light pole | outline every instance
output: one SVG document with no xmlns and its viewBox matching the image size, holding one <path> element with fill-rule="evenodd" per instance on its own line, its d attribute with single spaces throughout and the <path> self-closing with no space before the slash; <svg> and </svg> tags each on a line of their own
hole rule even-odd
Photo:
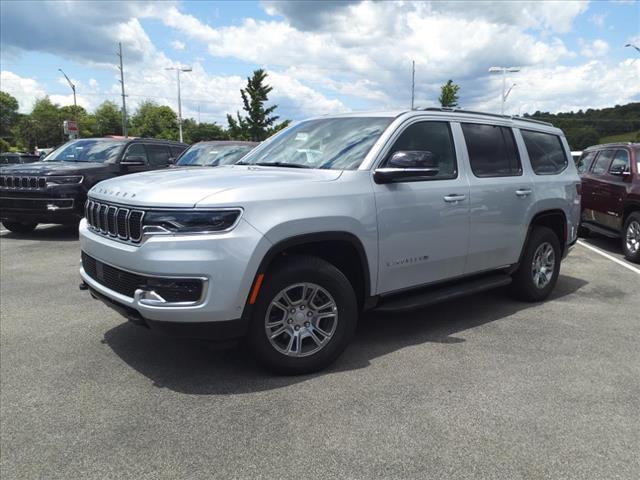
<svg viewBox="0 0 640 480">
<path fill-rule="evenodd" d="M 178 106 L 178 115 L 179 137 L 179 141 L 183 142 L 182 122 L 181 107 L 181 99 L 180 76 L 180 72 L 191 72 L 193 68 L 189 67 L 168 67 L 164 70 L 176 70 L 177 80 Z"/>
<path fill-rule="evenodd" d="M 79 131 L 78 115 L 77 111 L 76 94 L 76 88 L 69 78 L 61 68 L 57 69 L 61 72 L 67 81 L 73 92 L 74 108 L 74 120 L 75 120 L 78 131 L 77 137 L 79 138 Z"/>
<path fill-rule="evenodd" d="M 521 68 L 517 67 L 503 67 L 495 66 L 488 69 L 489 73 L 502 73 L 502 84 L 501 107 L 501 115 L 504 115 L 504 108 L 507 97 L 511 90 L 515 84 L 509 89 L 509 92 L 505 92 L 506 86 L 506 72 L 519 72 Z"/>
</svg>

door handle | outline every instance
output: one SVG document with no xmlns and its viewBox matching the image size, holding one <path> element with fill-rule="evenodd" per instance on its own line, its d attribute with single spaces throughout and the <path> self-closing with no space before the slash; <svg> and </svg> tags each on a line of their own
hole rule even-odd
<svg viewBox="0 0 640 480">
<path fill-rule="evenodd" d="M 466 195 L 462 194 L 450 194 L 452 195 L 447 195 L 443 197 L 444 201 L 448 203 L 456 203 L 458 202 L 466 199 Z"/>
<path fill-rule="evenodd" d="M 526 189 L 522 188 L 524 189 L 519 189 L 515 192 L 517 196 L 521 197 L 525 197 L 531 194 L 532 192 L 532 190 L 530 189 Z"/>
</svg>

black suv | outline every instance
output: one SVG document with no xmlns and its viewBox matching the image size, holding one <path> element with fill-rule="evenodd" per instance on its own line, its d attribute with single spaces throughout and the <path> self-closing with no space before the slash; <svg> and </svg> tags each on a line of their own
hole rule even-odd
<svg viewBox="0 0 640 480">
<path fill-rule="evenodd" d="M 73 224 L 83 217 L 87 191 L 98 182 L 121 175 L 168 167 L 187 148 L 186 144 L 170 141 L 150 139 L 112 138 L 91 138 L 71 141 L 63 145 L 47 156 L 46 160 L 30 164 L 19 164 L 0 167 L 0 218 L 4 226 L 10 231 L 24 233 L 32 231 L 39 223 Z"/>
</svg>

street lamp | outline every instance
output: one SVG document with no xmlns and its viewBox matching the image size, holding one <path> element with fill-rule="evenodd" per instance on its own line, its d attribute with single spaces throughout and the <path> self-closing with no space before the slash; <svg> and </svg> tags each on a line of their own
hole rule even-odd
<svg viewBox="0 0 640 480">
<path fill-rule="evenodd" d="M 73 93 L 74 107 L 74 118 L 78 132 L 77 136 L 79 137 L 79 130 L 78 115 L 77 111 L 76 94 L 76 88 L 64 71 L 61 68 L 57 69 L 61 72 L 67 81 Z"/>
<path fill-rule="evenodd" d="M 164 70 L 176 70 L 177 80 L 178 106 L 178 114 L 179 136 L 179 141 L 183 142 L 182 122 L 181 107 L 181 100 L 180 77 L 180 72 L 191 72 L 193 68 L 189 67 L 168 67 Z"/>
<path fill-rule="evenodd" d="M 489 73 L 502 73 L 502 81 L 501 110 L 501 114 L 504 115 L 504 108 L 507 96 L 508 96 L 511 90 L 515 84 L 510 88 L 508 92 L 505 92 L 506 86 L 506 72 L 519 72 L 521 67 L 503 67 L 495 66 L 488 69 Z"/>
</svg>

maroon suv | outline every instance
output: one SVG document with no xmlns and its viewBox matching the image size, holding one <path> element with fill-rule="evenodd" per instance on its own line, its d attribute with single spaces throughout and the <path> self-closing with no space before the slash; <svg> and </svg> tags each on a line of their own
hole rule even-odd
<svg viewBox="0 0 640 480">
<path fill-rule="evenodd" d="M 582 211 L 580 233 L 585 236 L 592 232 L 615 238 L 621 238 L 624 254 L 627 259 L 640 264 L 640 143 L 617 143 L 593 146 L 585 150 L 577 163 L 578 171 L 582 178 Z"/>
</svg>

